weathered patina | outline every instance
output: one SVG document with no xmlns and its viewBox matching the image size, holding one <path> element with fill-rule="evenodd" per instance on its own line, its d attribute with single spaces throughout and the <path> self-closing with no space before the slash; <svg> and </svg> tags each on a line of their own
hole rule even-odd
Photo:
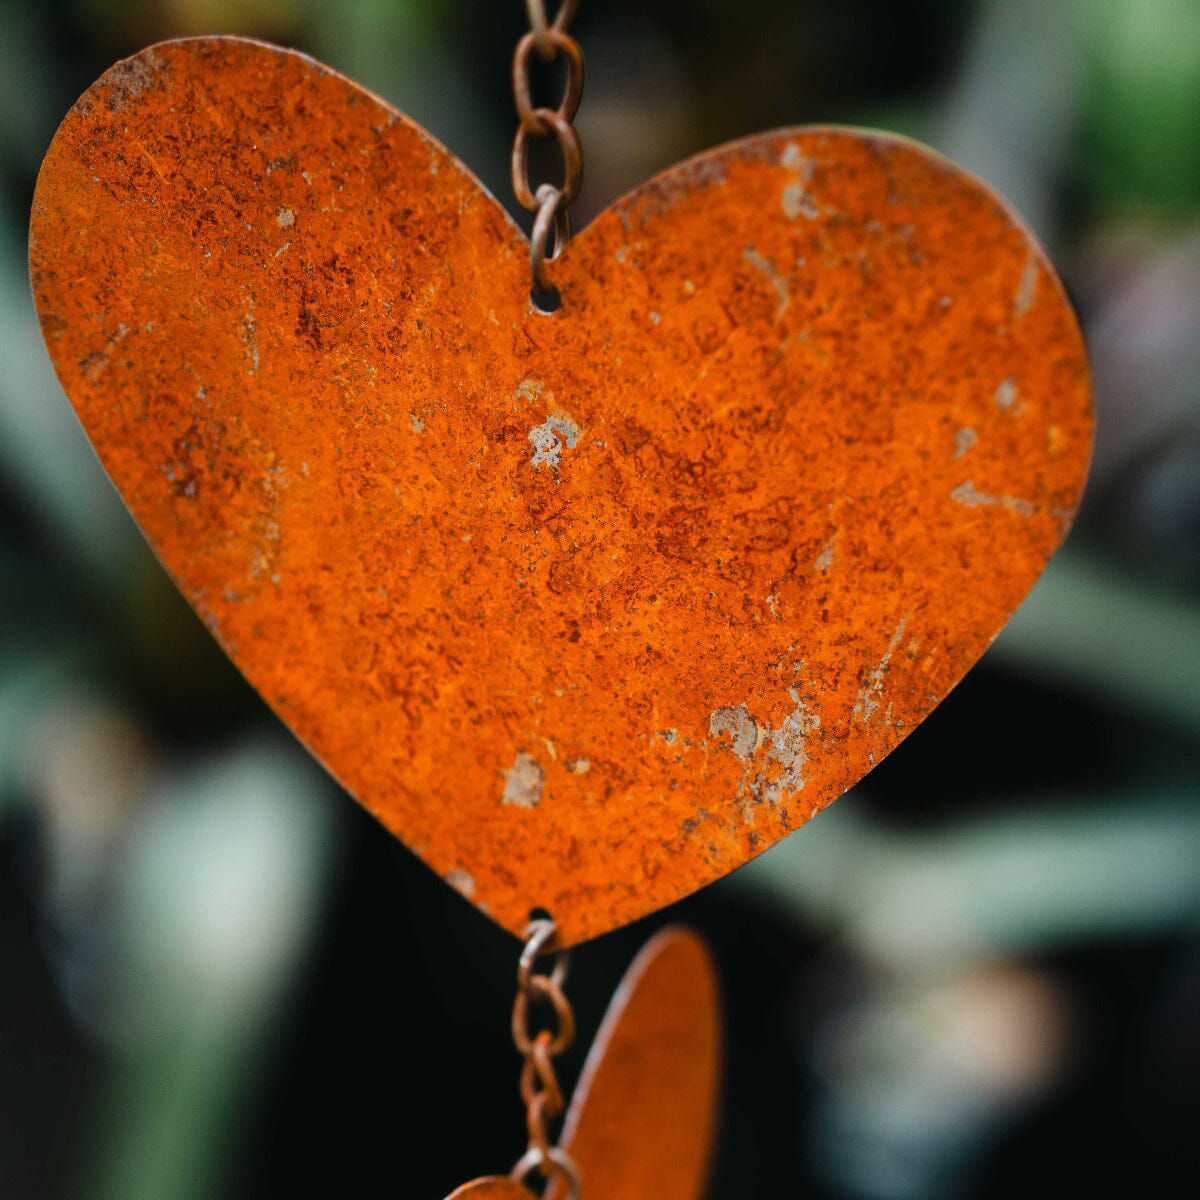
<svg viewBox="0 0 1200 1200">
<path fill-rule="evenodd" d="M 202 39 L 160 44 L 113 68 L 74 106 L 53 141 L 38 182 L 30 235 L 36 307 L 60 379 L 113 479 L 172 577 L 249 680 L 346 788 L 462 894 L 518 935 L 535 905 L 553 912 L 565 943 L 580 942 L 673 901 L 749 860 L 840 795 L 921 721 L 989 645 L 1067 532 L 1083 484 L 1092 440 L 1088 372 L 1077 320 L 1044 253 L 994 193 L 926 148 L 884 134 L 828 128 L 791 129 L 736 141 L 670 169 L 609 207 L 552 266 L 564 305 L 549 316 L 529 304 L 528 245 L 514 223 L 452 154 L 382 101 L 305 56 L 243 39 Z"/>
</svg>

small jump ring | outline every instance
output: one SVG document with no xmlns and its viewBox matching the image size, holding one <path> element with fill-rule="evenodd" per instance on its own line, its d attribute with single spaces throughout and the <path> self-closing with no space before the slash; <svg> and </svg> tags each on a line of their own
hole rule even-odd
<svg viewBox="0 0 1200 1200">
<path fill-rule="evenodd" d="M 536 289 L 543 292 L 551 292 L 554 286 L 546 273 L 546 265 L 559 257 L 570 235 L 569 218 L 562 193 L 548 184 L 543 184 L 537 191 L 540 198 L 548 189 L 554 193 L 554 198 L 541 205 L 536 214 L 530 241 L 530 257 L 533 282 Z M 564 951 L 558 954 L 550 978 L 551 985 L 558 989 L 565 980 L 569 965 L 569 954 Z M 552 228 L 554 235 L 553 251 L 547 255 L 546 249 Z M 529 975 L 531 984 L 534 977 Z"/>
<path fill-rule="evenodd" d="M 514 1180 L 522 1183 L 532 1171 L 537 1169 L 546 1177 L 557 1174 L 566 1181 L 568 1190 L 567 1196 L 562 1200 L 579 1200 L 580 1192 L 580 1180 L 578 1171 L 571 1157 L 559 1147 L 552 1147 L 545 1149 L 532 1145 L 514 1167 L 509 1176 Z"/>
<path fill-rule="evenodd" d="M 557 934 L 557 927 L 552 918 L 540 918 L 530 922 L 525 931 L 526 943 L 519 960 L 517 982 L 521 990 L 527 990 L 530 985 L 530 978 L 537 959 L 550 949 Z M 569 966 L 569 953 L 559 950 L 551 976 L 552 983 L 560 988 L 565 984 Z M 543 184 L 539 187 L 537 197 L 539 213 L 550 204 L 548 194 L 543 191 L 552 185 Z M 556 203 L 555 212 L 562 204 Z"/>
</svg>

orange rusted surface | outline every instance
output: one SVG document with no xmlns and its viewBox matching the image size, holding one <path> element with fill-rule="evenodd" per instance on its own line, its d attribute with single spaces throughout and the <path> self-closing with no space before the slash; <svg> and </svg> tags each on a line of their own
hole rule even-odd
<svg viewBox="0 0 1200 1200">
<path fill-rule="evenodd" d="M 702 1195 L 716 1118 L 721 1039 L 717 981 L 708 951 L 698 936 L 679 928 L 667 928 L 643 949 L 623 980 L 591 1050 L 568 1113 L 561 1142 L 577 1164 L 584 1196 L 618 1197 L 622 1200 L 697 1200 Z M 548 1193 L 548 1200 L 563 1200 L 564 1190 L 557 1183 Z"/>
<path fill-rule="evenodd" d="M 521 1184 L 507 1177 L 490 1177 L 473 1181 L 455 1190 L 447 1200 L 534 1200 L 533 1194 Z"/>
<path fill-rule="evenodd" d="M 664 905 L 741 865 L 834 800 L 918 724 L 988 646 L 1065 535 L 1082 488 L 1092 434 L 1085 349 L 1072 310 L 1044 253 L 997 198 L 973 178 L 914 143 L 875 133 L 811 127 L 749 137 L 670 169 L 609 208 L 554 264 L 565 304 L 551 317 L 530 309 L 526 240 L 457 159 L 383 102 L 304 56 L 239 39 L 199 39 L 159 45 L 110 70 L 71 111 L 53 141 L 38 183 L 31 228 L 31 273 L 43 330 L 60 378 L 109 472 L 171 574 L 242 671 L 337 778 L 437 872 L 514 933 L 535 904 L 553 912 L 565 943 L 579 942 Z"/>
</svg>

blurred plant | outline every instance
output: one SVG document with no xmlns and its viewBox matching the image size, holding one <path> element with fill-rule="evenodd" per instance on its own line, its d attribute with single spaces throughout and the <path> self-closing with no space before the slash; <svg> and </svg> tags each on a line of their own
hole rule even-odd
<svg viewBox="0 0 1200 1200">
<path fill-rule="evenodd" d="M 93 1013 L 114 1053 L 92 1099 L 90 1137 L 78 1193 L 101 1200 L 199 1200 L 224 1193 L 239 1141 L 238 1128 L 252 1113 L 259 1080 L 308 945 L 335 844 L 324 784 L 296 748 L 277 737 L 246 743 L 159 782 L 125 832 L 125 845 L 114 871 L 110 936 L 114 943 L 104 994 Z"/>
<path fill-rule="evenodd" d="M 1196 114 L 1200 112 L 1200 7 L 1191 0 L 1075 0 L 1076 10 L 1085 23 L 1084 37 L 1090 65 L 1084 132 L 1078 160 L 1099 207 L 1136 211 L 1152 208 L 1177 218 L 1193 214 L 1200 199 L 1200 141 L 1196 136 Z"/>
</svg>

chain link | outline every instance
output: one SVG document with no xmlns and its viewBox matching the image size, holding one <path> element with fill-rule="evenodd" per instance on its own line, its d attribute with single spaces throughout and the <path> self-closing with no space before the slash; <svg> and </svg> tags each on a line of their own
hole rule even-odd
<svg viewBox="0 0 1200 1200">
<path fill-rule="evenodd" d="M 553 287 L 546 268 L 560 255 L 571 233 L 567 210 L 579 195 L 583 176 L 582 146 L 573 124 L 584 88 L 584 59 L 581 47 L 568 31 L 578 9 L 578 0 L 561 0 L 552 20 L 547 19 L 545 0 L 526 0 L 530 30 L 518 41 L 512 64 L 513 90 L 518 119 L 511 160 L 513 190 L 522 207 L 536 215 L 530 242 L 531 270 L 534 289 L 548 293 Z M 561 99 L 555 108 L 534 105 L 532 97 L 531 62 L 534 52 L 546 63 L 562 58 L 566 65 L 566 81 Z M 535 186 L 529 178 L 529 151 L 531 139 L 556 142 L 562 164 L 562 183 L 544 182 Z"/>
<path fill-rule="evenodd" d="M 527 942 L 520 957 L 517 974 L 518 988 L 512 1015 L 512 1040 L 524 1060 L 520 1078 L 520 1093 L 527 1110 L 528 1148 L 511 1173 L 513 1179 L 523 1182 L 535 1169 L 548 1181 L 557 1177 L 565 1184 L 567 1200 L 579 1200 L 579 1175 L 567 1151 L 553 1144 L 549 1130 L 563 1113 L 566 1104 L 552 1061 L 568 1049 L 575 1037 L 574 1013 L 563 991 L 570 963 L 566 951 L 557 951 L 549 974 L 537 971 L 537 962 L 541 956 L 553 952 L 557 929 L 552 919 L 545 918 L 532 921 L 526 931 Z M 530 1032 L 531 1008 L 536 1005 L 550 1009 L 556 1026 Z"/>
</svg>

